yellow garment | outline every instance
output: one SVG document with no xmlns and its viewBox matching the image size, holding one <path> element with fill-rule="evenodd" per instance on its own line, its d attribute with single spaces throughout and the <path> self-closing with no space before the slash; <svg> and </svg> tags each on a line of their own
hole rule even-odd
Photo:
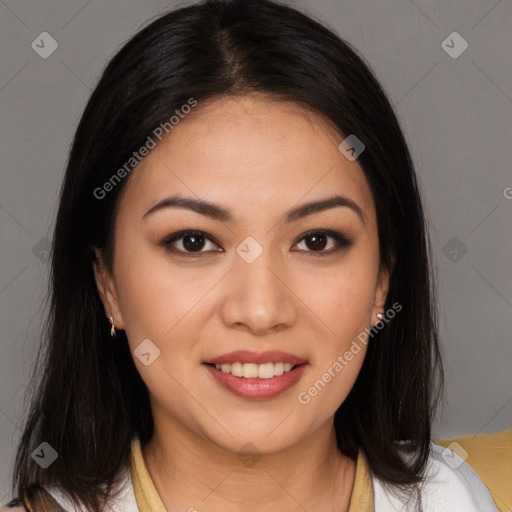
<svg viewBox="0 0 512 512">
<path fill-rule="evenodd" d="M 137 436 L 133 439 L 130 459 L 131 471 L 135 496 L 140 512 L 167 512 L 154 485 L 146 466 L 142 455 L 139 438 Z M 374 501 L 372 481 L 367 462 L 361 450 L 358 455 L 354 485 L 349 510 L 349 512 L 374 512 Z"/>
<path fill-rule="evenodd" d="M 374 512 L 374 497 L 372 481 L 367 461 L 361 449 L 360 449 L 358 453 L 354 486 L 352 491 L 352 495 L 348 512 Z"/>
<path fill-rule="evenodd" d="M 467 454 L 465 461 L 471 466 L 487 486 L 496 504 L 501 512 L 508 512 L 512 510 L 512 428 L 503 432 L 492 434 L 469 435 L 457 438 L 436 440 L 437 444 L 447 447 L 451 446 L 452 451 L 465 458 L 466 454 L 456 445 L 451 443 L 457 443 Z"/>
<path fill-rule="evenodd" d="M 132 442 L 130 459 L 131 473 L 133 482 L 135 498 L 140 512 L 167 512 L 154 485 L 143 458 L 141 450 L 139 437 L 136 435 Z"/>
</svg>

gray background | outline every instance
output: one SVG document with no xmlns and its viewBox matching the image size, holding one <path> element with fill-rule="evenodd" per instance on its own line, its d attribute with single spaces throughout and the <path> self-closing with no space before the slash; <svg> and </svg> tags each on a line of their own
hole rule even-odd
<svg viewBox="0 0 512 512">
<path fill-rule="evenodd" d="M 367 0 L 349 1 L 294 1 L 293 5 L 326 22 L 365 56 L 394 104 L 414 157 L 425 201 L 439 277 L 440 326 L 447 381 L 447 399 L 435 426 L 435 437 L 495 432 L 512 427 L 512 349 L 510 325 L 512 305 L 511 238 L 512 188 L 511 162 L 512 64 L 512 1 L 440 0 Z M 1 332 L 0 403 L 0 503 L 7 499 L 11 467 L 18 438 L 24 393 L 39 340 L 48 269 L 45 253 L 52 231 L 59 188 L 73 134 L 86 101 L 103 67 L 123 42 L 149 20 L 178 4 L 169 1 L 131 0 L 118 1 L 81 0 L 0 0 L 0 261 L 0 318 Z M 44 60 L 30 45 L 43 32 L 48 32 L 58 43 L 58 49 Z M 456 30 L 470 46 L 455 59 L 444 50 L 460 51 L 461 42 L 447 36 Z"/>
</svg>

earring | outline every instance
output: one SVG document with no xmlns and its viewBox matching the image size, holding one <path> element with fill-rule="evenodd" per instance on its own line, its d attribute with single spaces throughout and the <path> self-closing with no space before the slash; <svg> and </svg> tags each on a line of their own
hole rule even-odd
<svg viewBox="0 0 512 512">
<path fill-rule="evenodd" d="M 378 323 L 379 324 L 383 317 L 383 314 L 381 313 L 377 313 L 376 315 L 379 320 L 376 324 L 374 324 L 375 327 Z"/>
<path fill-rule="evenodd" d="M 110 333 L 112 337 L 116 336 L 115 328 L 114 324 L 114 320 L 112 316 L 110 316 L 109 319 L 109 321 L 111 325 L 111 329 Z"/>
</svg>

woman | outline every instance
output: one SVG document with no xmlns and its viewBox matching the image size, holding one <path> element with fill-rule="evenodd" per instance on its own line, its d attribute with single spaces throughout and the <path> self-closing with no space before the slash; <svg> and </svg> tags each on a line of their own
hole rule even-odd
<svg viewBox="0 0 512 512">
<path fill-rule="evenodd" d="M 457 510 L 487 512 L 497 510 L 481 479 L 456 454 L 450 459 L 431 440 L 431 424 L 443 383 L 428 237 L 412 160 L 390 102 L 367 65 L 348 44 L 319 23 L 290 8 L 268 1 L 206 1 L 165 14 L 132 38 L 109 63 L 87 105 L 74 139 L 61 195 L 52 254 L 52 300 L 45 347 L 41 353 L 32 401 L 14 467 L 12 505 L 31 510 L 54 510 L 323 511 Z"/>
</svg>

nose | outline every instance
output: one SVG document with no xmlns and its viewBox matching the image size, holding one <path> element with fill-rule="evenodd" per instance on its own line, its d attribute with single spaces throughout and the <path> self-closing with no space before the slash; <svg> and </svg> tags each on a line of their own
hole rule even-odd
<svg viewBox="0 0 512 512">
<path fill-rule="evenodd" d="M 228 284 L 221 310 L 222 320 L 227 327 L 249 332 L 259 336 L 280 331 L 294 324 L 298 316 L 297 307 L 298 298 L 294 293 L 290 275 L 282 264 L 278 264 L 277 258 L 272 258 L 271 251 L 264 251 L 250 264 L 237 254 L 234 259 L 233 267 L 227 276 Z"/>
</svg>

